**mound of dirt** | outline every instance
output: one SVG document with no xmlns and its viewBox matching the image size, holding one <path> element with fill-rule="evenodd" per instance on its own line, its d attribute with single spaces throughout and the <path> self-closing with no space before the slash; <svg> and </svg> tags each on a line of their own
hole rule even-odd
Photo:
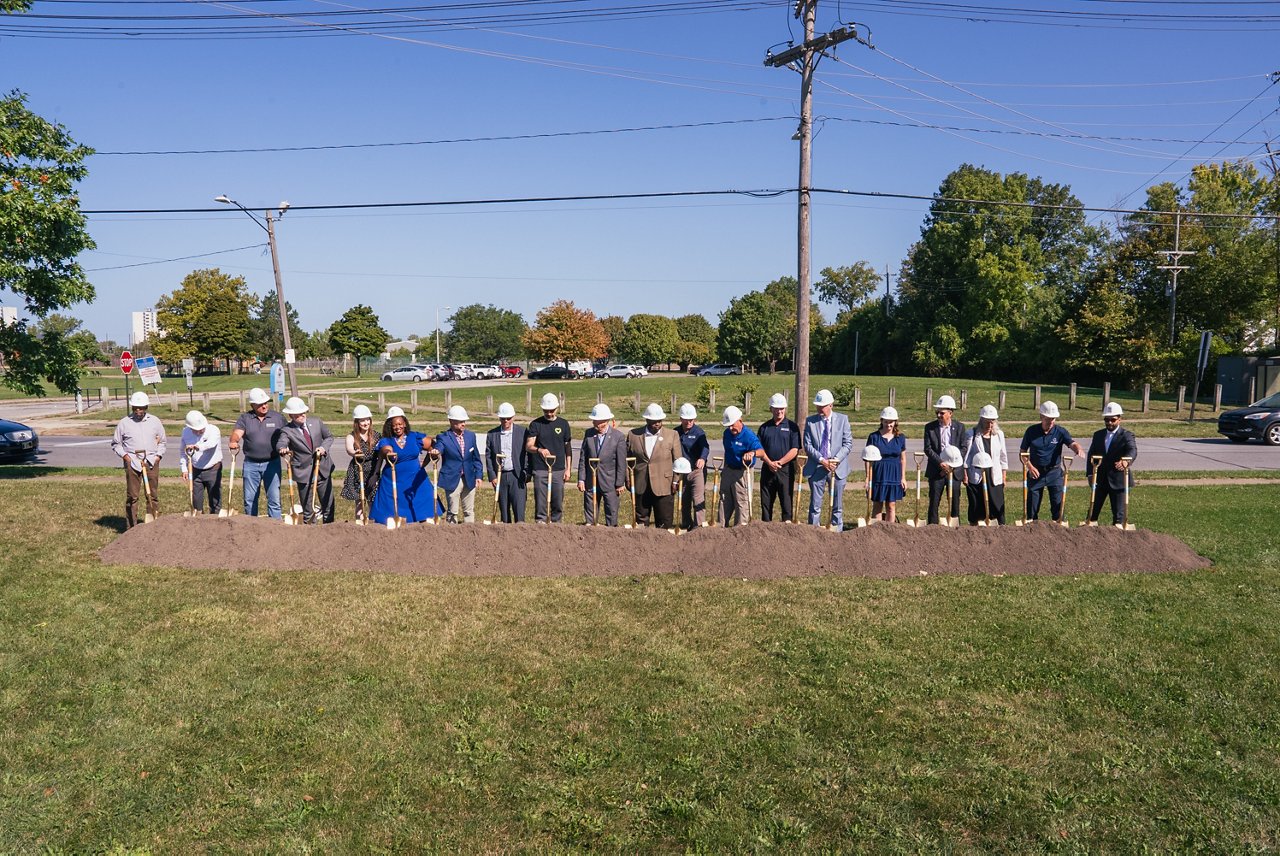
<svg viewBox="0 0 1280 856">
<path fill-rule="evenodd" d="M 1173 536 L 1142 530 L 1126 533 L 1110 527 L 1064 529 L 1044 522 L 1031 526 L 951 529 L 882 524 L 835 533 L 801 525 L 755 523 L 733 529 L 705 528 L 677 537 L 663 531 L 610 529 L 570 525 L 416 525 L 397 530 L 343 523 L 320 526 L 290 526 L 261 518 L 188 518 L 172 515 L 127 531 L 99 553 L 104 563 L 240 570 L 354 570 L 428 576 L 614 576 L 667 573 L 761 579 L 810 576 L 852 576 L 886 579 L 931 574 L 1060 574 L 1188 571 L 1211 564 Z"/>
</svg>

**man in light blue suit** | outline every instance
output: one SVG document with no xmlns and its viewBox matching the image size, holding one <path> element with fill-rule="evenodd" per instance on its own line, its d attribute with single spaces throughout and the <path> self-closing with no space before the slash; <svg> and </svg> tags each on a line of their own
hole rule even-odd
<svg viewBox="0 0 1280 856">
<path fill-rule="evenodd" d="M 844 489 L 849 470 L 848 460 L 853 448 L 853 440 L 848 417 L 833 411 L 834 398 L 830 390 L 822 389 L 815 395 L 814 404 L 818 411 L 806 420 L 804 435 L 804 448 L 808 457 L 803 472 L 811 487 L 809 511 L 809 524 L 821 526 L 820 515 L 827 487 L 833 491 L 831 525 L 838 530 L 843 528 L 842 511 Z"/>
</svg>

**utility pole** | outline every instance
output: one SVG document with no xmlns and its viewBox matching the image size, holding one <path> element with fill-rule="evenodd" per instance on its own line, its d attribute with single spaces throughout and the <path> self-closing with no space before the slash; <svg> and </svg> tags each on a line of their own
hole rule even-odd
<svg viewBox="0 0 1280 856">
<path fill-rule="evenodd" d="M 764 64 L 773 67 L 788 67 L 801 75 L 801 111 L 798 139 L 800 143 L 798 198 L 798 219 L 797 322 L 794 365 L 795 377 L 794 405 L 797 422 L 804 422 L 810 406 L 809 383 L 810 303 L 811 275 L 811 234 L 810 219 L 812 132 L 812 88 L 817 62 L 823 51 L 851 38 L 869 46 L 869 42 L 859 37 L 855 25 L 843 26 L 820 36 L 815 36 L 817 0 L 796 0 L 795 16 L 803 21 L 804 41 L 778 54 L 767 51 Z"/>
<path fill-rule="evenodd" d="M 1156 251 L 1163 254 L 1168 258 L 1169 264 L 1156 266 L 1158 269 L 1171 271 L 1171 282 L 1167 289 L 1170 300 L 1170 346 L 1174 345 L 1176 341 L 1176 304 L 1179 273 L 1190 268 L 1181 264 L 1182 256 L 1195 255 L 1195 251 L 1180 250 L 1180 232 L 1181 212 L 1175 212 L 1175 235 L 1174 248 L 1170 250 Z"/>
<path fill-rule="evenodd" d="M 296 397 L 298 393 L 295 371 L 295 363 L 287 359 L 292 349 L 291 338 L 283 289 L 276 241 L 274 231 L 274 223 L 272 212 L 269 208 L 265 213 L 266 227 L 272 259 L 278 306 L 282 330 L 283 344 L 286 358 L 285 363 L 290 391 L 290 395 Z"/>
<path fill-rule="evenodd" d="M 1271 170 L 1273 185 L 1273 202 L 1274 214 L 1272 222 L 1275 250 L 1276 278 L 1276 319 L 1273 346 L 1280 347 L 1280 167 L 1277 163 L 1277 152 L 1273 151 L 1269 140 L 1266 147 Z"/>
</svg>

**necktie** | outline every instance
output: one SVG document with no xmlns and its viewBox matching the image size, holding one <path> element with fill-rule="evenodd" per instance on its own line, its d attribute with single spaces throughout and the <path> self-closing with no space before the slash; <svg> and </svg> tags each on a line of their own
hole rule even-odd
<svg viewBox="0 0 1280 856">
<path fill-rule="evenodd" d="M 820 451 L 820 457 L 826 459 L 830 457 L 830 423 L 829 419 L 823 419 L 823 430 Z"/>
<path fill-rule="evenodd" d="M 1109 452 L 1110 447 L 1113 437 L 1114 439 L 1115 432 L 1108 432 L 1104 440 L 1104 452 Z"/>
<path fill-rule="evenodd" d="M 605 437 L 605 433 L 601 433 L 597 435 L 597 458 L 601 455 L 603 444 Z"/>
<path fill-rule="evenodd" d="M 310 450 L 314 451 L 314 445 L 310 434 L 305 424 L 302 427 L 302 431 L 305 441 L 307 445 Z"/>
</svg>

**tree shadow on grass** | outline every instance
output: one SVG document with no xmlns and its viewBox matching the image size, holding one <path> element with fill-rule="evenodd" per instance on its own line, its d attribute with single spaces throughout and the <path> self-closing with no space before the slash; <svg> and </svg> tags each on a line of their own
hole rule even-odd
<svg viewBox="0 0 1280 856">
<path fill-rule="evenodd" d="M 121 515 L 102 515 L 94 521 L 95 525 L 114 531 L 121 535 L 126 529 L 126 519 Z"/>
<path fill-rule="evenodd" d="M 63 474 L 68 472 L 67 468 L 33 465 L 6 465 L 0 466 L 0 480 L 14 480 L 38 478 L 47 476 Z"/>
</svg>

